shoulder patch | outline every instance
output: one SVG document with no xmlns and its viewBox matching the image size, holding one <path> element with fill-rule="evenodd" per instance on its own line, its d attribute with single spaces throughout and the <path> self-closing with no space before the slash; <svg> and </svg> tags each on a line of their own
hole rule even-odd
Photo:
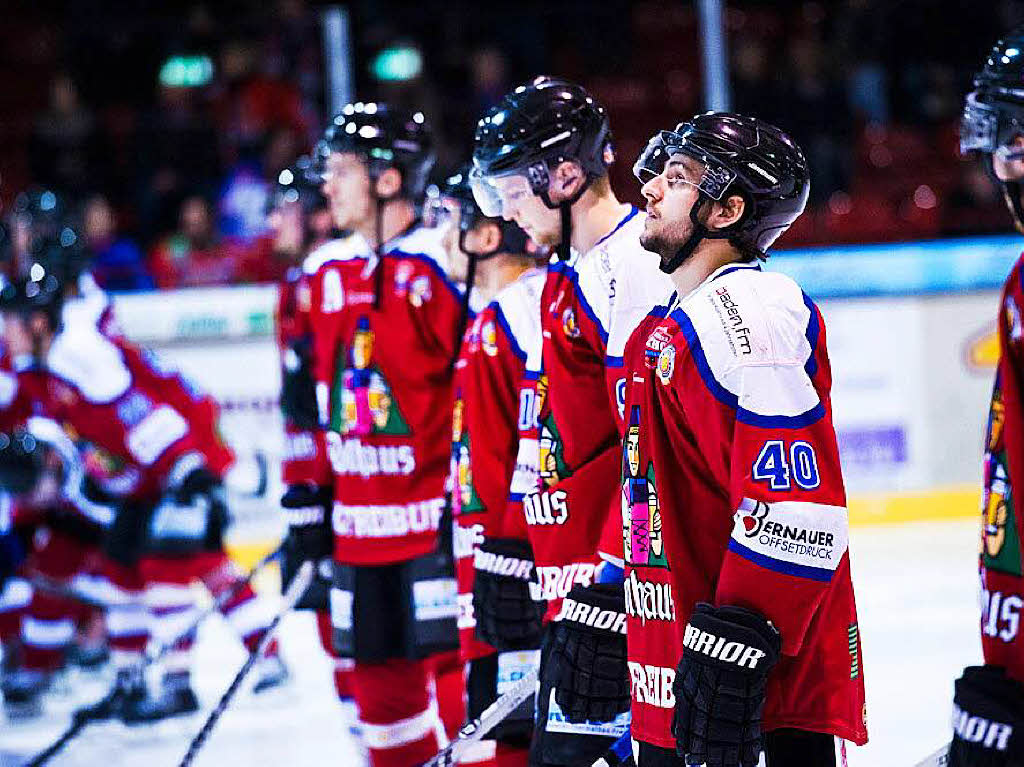
<svg viewBox="0 0 1024 767">
<path fill-rule="evenodd" d="M 100 404 L 110 402 L 123 394 L 131 384 L 131 376 L 120 351 L 93 326 L 83 325 L 71 330 L 65 330 L 56 336 L 47 357 L 46 366 L 49 371 L 77 387 L 85 399 Z"/>
<path fill-rule="evenodd" d="M 302 269 L 307 275 L 313 275 L 326 263 L 333 261 L 345 261 L 357 258 L 367 258 L 370 254 L 369 247 L 361 235 L 353 233 L 343 237 L 328 241 L 311 252 L 303 262 Z"/>
<path fill-rule="evenodd" d="M 812 382 L 814 348 L 817 342 L 817 313 L 795 283 L 783 275 L 752 269 L 740 269 L 706 283 L 686 300 L 673 315 L 682 328 L 693 358 L 705 382 L 719 400 L 738 410 L 738 417 L 766 425 L 770 422 L 775 426 L 796 425 L 788 419 L 812 420 L 819 416 L 822 406 Z"/>
</svg>

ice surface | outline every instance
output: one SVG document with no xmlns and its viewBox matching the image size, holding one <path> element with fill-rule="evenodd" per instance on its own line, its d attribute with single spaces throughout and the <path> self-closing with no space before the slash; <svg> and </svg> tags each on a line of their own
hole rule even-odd
<svg viewBox="0 0 1024 767">
<path fill-rule="evenodd" d="M 979 661 L 977 582 L 977 524 L 974 520 L 854 529 L 851 534 L 852 563 L 860 616 L 868 699 L 869 746 L 848 749 L 851 767 L 911 767 L 948 739 L 952 681 L 965 665 Z M 225 714 L 194 764 L 198 767 L 288 767 L 292 765 L 342 767 L 359 764 L 355 749 L 342 727 L 334 698 L 329 664 L 319 646 L 311 613 L 289 615 L 281 629 L 282 651 L 294 674 L 289 687 L 254 697 L 245 691 Z M 92 726 L 51 763 L 55 767 L 176 767 L 189 742 L 243 661 L 243 652 L 220 619 L 212 619 L 202 628 L 196 652 L 197 690 L 205 706 L 201 714 L 132 730 L 114 722 Z M 69 721 L 67 715 L 51 717 L 45 725 L 9 725 L 0 720 L 0 767 L 19 765 L 54 738 Z"/>
</svg>

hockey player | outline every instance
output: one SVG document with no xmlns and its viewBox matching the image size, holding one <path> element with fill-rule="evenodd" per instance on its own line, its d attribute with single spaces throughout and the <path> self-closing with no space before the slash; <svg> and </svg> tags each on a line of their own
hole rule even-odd
<svg viewBox="0 0 1024 767">
<path fill-rule="evenodd" d="M 289 527 L 282 566 L 282 588 L 286 588 L 306 557 L 319 561 L 314 582 L 295 607 L 316 611 L 318 635 L 334 666 L 334 685 L 350 735 L 360 742 L 351 679 L 352 659 L 338 657 L 333 648 L 328 596 L 331 582 L 333 545 L 329 512 L 333 496 L 333 483 L 323 431 L 319 426 L 312 366 L 312 329 L 310 325 L 310 278 L 301 267 L 306 257 L 331 241 L 323 235 L 331 231 L 329 203 L 319 189 L 320 182 L 309 158 L 303 157 L 292 167 L 280 172 L 271 200 L 268 223 L 273 236 L 274 258 L 291 265 L 279 285 L 276 330 L 282 373 L 281 405 L 285 429 L 281 476 L 286 489 L 281 501 Z"/>
<path fill-rule="evenodd" d="M 768 248 L 803 211 L 810 187 L 802 151 L 780 130 L 755 118 L 711 111 L 654 136 L 634 166 L 648 207 L 642 245 L 658 254 L 676 289 L 666 305 L 655 308 L 630 337 L 625 354 L 627 428 L 621 455 L 621 505 L 634 745 L 638 766 L 702 764 L 712 767 L 755 767 L 764 749 L 767 767 L 833 767 L 836 736 L 861 744 L 867 740 L 859 633 L 850 571 L 846 501 L 830 407 L 830 370 L 822 318 L 816 306 L 788 277 L 760 270 Z"/>
<path fill-rule="evenodd" d="M 512 91 L 477 127 L 472 184 L 483 213 L 516 221 L 536 242 L 557 249 L 560 259 L 550 264 L 541 301 L 543 349 L 529 361 L 521 400 L 534 410 L 525 416 L 519 463 L 536 467 L 538 481 L 512 489 L 524 495 L 523 506 L 539 580 L 539 596 L 549 602 L 549 617 L 562 616 L 561 600 L 569 596 L 571 609 L 549 627 L 543 650 L 542 682 L 531 762 L 538 765 L 573 765 L 598 756 L 627 729 L 628 705 L 622 585 L 593 584 L 601 553 L 621 562 L 616 482 L 623 392 L 622 349 L 631 331 L 648 310 L 671 291 L 667 280 L 658 270 L 657 259 L 638 244 L 644 215 L 617 200 L 608 183 L 607 170 L 613 159 L 610 129 L 605 111 L 581 86 L 543 76 Z M 596 628 L 577 621 L 585 609 L 621 617 Z M 595 676 L 607 682 L 599 691 L 585 682 Z M 523 608 L 531 597 L 526 583 L 520 583 Z M 567 650 L 581 642 L 592 652 Z"/>
<path fill-rule="evenodd" d="M 1019 611 L 1024 595 L 1024 565 L 1021 558 L 1022 507 L 1017 499 L 1024 485 L 1024 402 L 1024 356 L 1022 316 L 1024 309 L 1024 258 L 1016 262 L 1005 282 L 998 317 L 1000 353 L 989 413 L 983 465 L 982 524 L 979 561 L 982 600 L 981 633 L 984 665 L 967 667 L 955 684 L 953 725 L 954 733 L 948 763 L 956 767 L 1001 767 L 1024 763 L 1024 642 L 1018 632 Z M 961 128 L 961 152 L 981 152 L 999 186 L 1018 230 L 1024 233 L 1024 58 L 1024 27 L 1018 27 L 995 45 L 967 97 Z"/>
<path fill-rule="evenodd" d="M 86 466 L 95 496 L 117 501 L 118 509 L 105 536 L 105 550 L 117 565 L 111 574 L 115 584 L 133 591 L 146 584 L 146 605 L 154 619 L 154 633 L 163 640 L 177 635 L 189 622 L 196 609 L 189 584 L 199 578 L 215 595 L 235 583 L 235 570 L 223 551 L 222 536 L 226 515 L 219 478 L 223 456 L 211 444 L 202 418 L 193 429 L 187 412 L 178 408 L 163 381 L 147 366 L 102 335 L 92 323 L 71 326 L 62 324 L 64 285 L 37 263 L 26 278 L 8 284 L 0 295 L 4 313 L 4 332 L 17 374 L 17 393 L 13 409 L 46 414 L 87 444 Z M 162 693 L 157 699 L 146 698 L 140 680 L 132 678 L 132 667 L 146 640 L 145 635 L 123 648 L 120 659 L 123 683 L 134 690 L 122 713 L 127 722 L 140 722 L 197 709 L 187 666 L 192 639 L 183 640 L 166 663 Z M 250 648 L 254 648 L 269 616 L 248 586 L 222 607 L 226 617 Z M 282 681 L 285 672 L 273 649 L 261 665 L 262 686 Z M 144 612 L 130 620 L 110 618 L 112 636 L 129 623 L 135 631 L 147 624 Z"/>
<path fill-rule="evenodd" d="M 67 588 L 93 598 L 104 598 L 109 592 L 102 575 L 103 557 L 99 547 L 104 528 L 113 516 L 112 509 L 91 504 L 80 497 L 72 498 L 65 491 L 65 482 L 81 484 L 81 471 L 75 472 L 70 464 L 80 467 L 77 450 L 54 422 L 33 416 L 26 426 L 10 434 L 0 434 L 0 487 L 11 495 L 18 524 L 32 527 L 32 547 L 25 565 L 26 575 L 44 579 L 56 588 L 34 588 L 30 603 L 21 623 L 22 655 L 16 669 L 6 674 L 1 685 L 8 717 L 20 719 L 42 714 L 42 694 L 62 667 L 73 646 L 76 628 L 94 616 L 92 609 L 81 601 L 60 594 L 60 588 Z"/>
<path fill-rule="evenodd" d="M 461 657 L 468 662 L 467 685 L 468 719 L 474 719 L 528 669 L 536 667 L 539 642 L 539 603 L 529 603 L 527 620 L 507 607 L 520 608 L 518 602 L 506 603 L 500 590 L 477 595 L 486 612 L 478 617 L 474 611 L 474 557 L 486 535 L 493 549 L 504 546 L 511 553 L 528 546 L 521 500 L 508 498 L 518 454 L 519 390 L 525 371 L 527 349 L 540 347 L 540 297 L 545 275 L 524 232 L 512 222 L 482 216 L 475 202 L 468 181 L 468 167 L 448 180 L 441 199 L 445 249 L 452 267 L 450 273 L 485 304 L 466 331 L 456 369 L 456 389 L 452 437 L 452 506 L 454 513 L 454 547 L 458 588 Z M 481 742 L 473 754 L 462 757 L 462 763 L 506 767 L 525 766 L 533 717 L 533 705 L 528 701 Z M 509 637 L 503 626 L 517 623 L 517 636 Z"/>
<path fill-rule="evenodd" d="M 448 468 L 453 395 L 451 366 L 461 337 L 462 295 L 445 273 L 445 259 L 436 230 L 424 228 L 417 220 L 427 174 L 433 162 L 432 137 L 423 115 L 372 103 L 348 104 L 333 120 L 322 143 L 323 185 L 337 228 L 353 231 L 353 238 L 323 247 L 310 257 L 313 352 L 320 421 L 327 428 L 328 455 L 334 472 L 333 527 L 334 582 L 330 601 L 336 651 L 355 660 L 354 691 L 364 738 L 374 767 L 404 767 L 430 758 L 444 739 L 441 720 L 451 733 L 463 722 L 462 667 L 457 655 L 455 583 L 449 558 L 438 552 L 438 535 Z"/>
</svg>

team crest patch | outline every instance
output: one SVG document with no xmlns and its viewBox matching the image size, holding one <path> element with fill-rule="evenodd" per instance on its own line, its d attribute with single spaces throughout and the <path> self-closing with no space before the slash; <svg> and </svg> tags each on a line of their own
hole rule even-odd
<svg viewBox="0 0 1024 767">
<path fill-rule="evenodd" d="M 562 327 L 566 336 L 570 338 L 576 338 L 580 336 L 580 330 L 573 307 L 567 307 L 562 314 Z"/>
<path fill-rule="evenodd" d="M 488 321 L 481 327 L 480 341 L 483 351 L 489 356 L 495 357 L 498 353 L 496 324 L 492 321 Z"/>
<path fill-rule="evenodd" d="M 425 275 L 421 275 L 412 281 L 409 291 L 409 301 L 415 307 L 420 307 L 431 298 L 432 294 L 429 278 Z"/>
<path fill-rule="evenodd" d="M 670 344 L 664 347 L 659 354 L 657 362 L 657 375 L 662 384 L 667 385 L 670 381 L 673 375 L 675 366 L 676 354 L 675 347 Z"/>
<path fill-rule="evenodd" d="M 654 465 L 649 460 L 644 470 L 640 454 L 640 406 L 632 406 L 630 420 L 623 442 L 622 485 L 621 512 L 625 562 L 635 567 L 669 567 L 664 549 L 661 511 Z"/>
<path fill-rule="evenodd" d="M 657 366 L 660 354 L 670 343 L 671 339 L 667 330 L 661 326 L 657 326 L 649 336 L 646 342 L 644 359 L 646 367 L 653 369 Z"/>
<path fill-rule="evenodd" d="M 394 292 L 397 297 L 404 298 L 409 293 L 410 281 L 414 268 L 410 262 L 406 261 L 402 261 L 396 266 L 394 280 Z"/>
</svg>

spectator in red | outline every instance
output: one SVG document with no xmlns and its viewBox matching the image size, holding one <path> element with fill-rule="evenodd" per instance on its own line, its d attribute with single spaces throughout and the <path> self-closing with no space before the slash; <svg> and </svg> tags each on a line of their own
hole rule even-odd
<svg viewBox="0 0 1024 767">
<path fill-rule="evenodd" d="M 106 290 L 116 291 L 153 289 L 154 283 L 148 271 L 142 253 L 134 241 L 117 233 L 117 221 L 115 212 L 106 197 L 102 195 L 95 195 L 86 202 L 83 213 L 83 224 L 86 243 L 93 257 L 91 270 L 99 286 Z"/>
<path fill-rule="evenodd" d="M 239 283 L 272 281 L 282 276 L 274 260 L 269 258 L 259 244 L 251 245 L 239 239 L 223 237 L 215 230 L 213 214 L 209 202 L 201 196 L 195 195 L 185 198 L 180 210 L 178 230 L 159 241 L 153 249 L 150 258 L 150 270 L 158 288 L 165 289 L 178 287 L 221 286 Z"/>
</svg>

